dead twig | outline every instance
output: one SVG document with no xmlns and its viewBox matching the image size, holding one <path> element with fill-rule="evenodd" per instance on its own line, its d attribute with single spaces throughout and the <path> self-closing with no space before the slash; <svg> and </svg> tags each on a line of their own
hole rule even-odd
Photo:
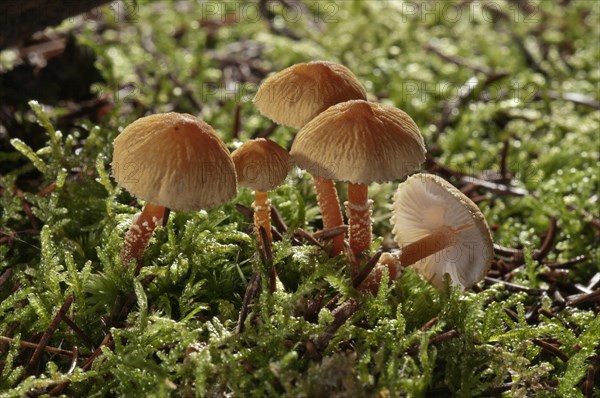
<svg viewBox="0 0 600 398">
<path fill-rule="evenodd" d="M 529 288 L 513 283 L 493 278 L 489 277 L 485 277 L 484 279 L 486 283 L 491 284 L 497 284 L 499 283 L 504 285 L 508 290 L 525 292 L 531 295 L 536 296 L 542 295 L 544 291 L 541 289 L 535 289 Z"/>
<path fill-rule="evenodd" d="M 439 318 L 438 317 L 434 317 L 421 326 L 421 327 L 419 330 L 423 332 L 428 330 L 432 328 L 433 326 L 439 322 Z"/>
<path fill-rule="evenodd" d="M 540 339 L 533 338 L 532 341 L 534 344 L 540 347 L 545 351 L 556 357 L 557 357 L 562 360 L 560 361 L 567 362 L 569 359 L 569 357 L 559 349 L 559 348 L 552 344 Z"/>
<path fill-rule="evenodd" d="M 455 330 L 451 330 L 432 337 L 429 341 L 429 345 L 437 345 L 450 339 L 454 338 L 458 336 L 458 332 Z M 416 355 L 419 351 L 419 345 L 414 345 L 410 347 L 406 350 L 408 355 L 412 356 Z"/>
<path fill-rule="evenodd" d="M 593 396 L 593 390 L 595 383 L 595 370 L 594 366 L 590 365 L 588 365 L 588 367 L 587 376 L 585 381 L 582 386 L 582 390 L 585 395 L 586 398 L 592 398 Z"/>
<path fill-rule="evenodd" d="M 252 275 L 246 289 L 235 332 L 237 334 L 243 333 L 245 329 L 245 322 L 249 314 L 250 310 L 250 305 L 251 303 L 260 291 L 261 279 L 261 273 L 257 270 L 255 270 Z"/>
<path fill-rule="evenodd" d="M 232 138 L 235 139 L 239 139 L 239 135 L 241 128 L 242 121 L 241 120 L 241 104 L 237 103 L 235 109 L 234 116 L 234 120 L 232 128 Z"/>
<path fill-rule="evenodd" d="M 283 219 L 281 215 L 275 206 L 271 204 L 270 208 L 272 221 L 275 228 L 279 233 L 284 234 L 286 233 L 288 229 L 287 225 Z"/>
<path fill-rule="evenodd" d="M 539 250 L 533 252 L 533 259 L 540 261 L 544 259 L 548 254 L 551 250 L 553 246 L 554 240 L 558 231 L 557 226 L 557 222 L 556 218 L 552 217 L 550 221 L 550 225 L 543 243 Z"/>
<path fill-rule="evenodd" d="M 63 349 L 50 346 L 43 347 L 43 351 L 63 356 L 71 357 L 74 355 L 73 351 Z M 21 348 L 27 348 L 38 349 L 40 346 L 40 344 L 22 340 L 19 343 Z M 16 341 L 12 338 L 4 336 L 0 336 L 0 342 L 5 343 L 11 343 Z"/>
<path fill-rule="evenodd" d="M 586 261 L 588 259 L 585 255 L 581 255 L 569 260 L 568 260 L 564 262 L 556 262 L 544 263 L 544 265 L 550 268 L 569 268 Z"/>
<path fill-rule="evenodd" d="M 348 225 L 343 225 L 321 230 L 316 232 L 312 234 L 315 239 L 324 240 L 330 240 L 337 236 L 344 234 L 345 235 L 348 229 Z"/>
<path fill-rule="evenodd" d="M 27 370 L 30 374 L 34 373 L 34 369 L 37 365 L 45 348 L 53 334 L 58 327 L 63 317 L 63 316 L 70 307 L 74 300 L 74 296 L 69 296 L 62 305 L 56 313 L 53 319 L 41 338 L 36 349 L 35 350 L 30 359 L 27 366 Z"/>
<path fill-rule="evenodd" d="M 596 289 L 596 290 L 590 293 L 578 294 L 572 295 L 567 297 L 566 305 L 571 306 L 576 306 L 584 303 L 600 301 L 600 289 Z"/>
<path fill-rule="evenodd" d="M 323 352 L 337 331 L 359 308 L 359 304 L 357 300 L 350 298 L 334 311 L 332 314 L 334 318 L 333 322 L 315 339 L 313 341 L 318 352 Z"/>
<path fill-rule="evenodd" d="M 93 347 L 95 345 L 94 344 L 89 336 L 74 323 L 74 321 L 69 318 L 66 314 L 62 313 L 60 315 L 63 321 L 78 335 L 84 340 L 89 347 Z"/>
<path fill-rule="evenodd" d="M 236 210 L 246 217 L 250 219 L 253 219 L 253 210 L 241 204 L 235 204 L 235 206 Z"/>
<path fill-rule="evenodd" d="M 425 46 L 425 50 L 438 56 L 442 59 L 449 62 L 457 65 L 466 67 L 476 72 L 481 73 L 487 76 L 491 76 L 497 74 L 494 70 L 484 65 L 479 65 L 469 61 L 466 59 L 458 56 L 450 55 L 445 53 L 438 47 L 430 43 Z"/>
<path fill-rule="evenodd" d="M 276 269 L 274 263 L 272 250 L 270 241 L 267 234 L 265 229 L 261 226 L 259 229 L 261 240 L 261 248 L 263 253 L 263 257 L 265 261 L 265 263 L 269 269 L 269 290 L 272 295 L 276 290 L 276 286 L 277 274 Z"/>
<path fill-rule="evenodd" d="M 88 371 L 91 367 L 96 358 L 100 356 L 102 352 L 102 347 L 106 346 L 111 351 L 114 347 L 114 342 L 110 333 L 106 334 L 102 342 L 90 357 L 86 361 L 82 366 L 82 370 Z M 65 388 L 67 388 L 70 383 L 68 380 L 64 382 L 59 384 L 50 391 L 48 395 L 53 396 L 60 395 Z"/>
<path fill-rule="evenodd" d="M 5 272 L 4 271 L 0 277 L 0 287 L 9 280 L 12 275 L 13 271 L 12 268 L 8 268 Z"/>
<path fill-rule="evenodd" d="M 374 269 L 383 253 L 381 250 L 378 250 L 373 257 L 372 256 L 369 260 L 359 273 L 355 277 L 352 282 L 353 287 L 358 289 L 361 285 L 367 278 L 373 269 Z"/>
<path fill-rule="evenodd" d="M 308 243 L 318 247 L 324 250 L 324 246 L 318 241 L 314 238 L 312 234 L 309 233 L 303 229 L 299 228 L 298 228 L 294 231 L 294 235 L 298 240 L 302 240 Z"/>
</svg>

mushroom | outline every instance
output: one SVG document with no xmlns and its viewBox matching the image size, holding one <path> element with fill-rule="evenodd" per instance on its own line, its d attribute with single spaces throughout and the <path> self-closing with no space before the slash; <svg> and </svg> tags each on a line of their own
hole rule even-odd
<svg viewBox="0 0 600 398">
<path fill-rule="evenodd" d="M 261 85 L 254 99 L 254 104 L 260 113 L 277 123 L 296 128 L 300 128 L 332 105 L 354 99 L 366 99 L 366 92 L 354 74 L 347 68 L 339 64 L 323 61 L 316 61 L 308 63 L 296 64 L 267 78 Z M 333 228 L 343 225 L 343 220 L 337 192 L 331 177 L 323 173 L 313 175 L 317 199 L 322 215 L 324 228 Z M 333 240 L 333 246 L 331 254 L 335 256 L 343 250 L 344 235 L 338 235 Z"/>
<path fill-rule="evenodd" d="M 442 289 L 444 275 L 449 274 L 453 285 L 468 289 L 483 278 L 489 270 L 494 253 L 491 233 L 483 215 L 475 204 L 461 192 L 441 177 L 428 174 L 415 174 L 399 185 L 394 197 L 393 214 L 391 220 L 394 238 L 401 250 L 399 260 L 402 267 L 413 266 L 416 271 L 438 288 Z"/>
<path fill-rule="evenodd" d="M 147 202 L 141 213 L 136 214 L 128 231 L 121 252 L 122 263 L 126 265 L 132 260 L 140 260 L 156 226 L 160 224 L 167 209 L 189 211 L 209 208 L 231 199 L 236 194 L 236 178 L 234 165 L 227 148 L 210 125 L 191 115 L 171 112 L 143 117 L 135 121 L 125 128 L 114 141 L 114 148 L 112 165 L 113 175 L 117 183 L 135 196 Z"/>
<path fill-rule="evenodd" d="M 377 104 L 361 100 L 352 100 L 331 107 L 306 124 L 298 133 L 291 149 L 291 154 L 294 162 L 314 175 L 326 175 L 336 180 L 349 182 L 348 191 L 348 201 L 345 206 L 350 228 L 349 235 L 350 246 L 354 254 L 359 254 L 370 247 L 371 239 L 371 202 L 368 198 L 368 184 L 375 182 L 383 182 L 401 178 L 418 168 L 425 159 L 425 148 L 423 139 L 414 121 L 403 111 L 394 107 Z"/>
<path fill-rule="evenodd" d="M 255 199 L 252 205 L 254 210 L 254 222 L 257 236 L 260 242 L 260 227 L 264 228 L 270 244 L 272 240 L 270 217 L 270 202 L 268 198 L 268 192 L 274 189 L 284 181 L 292 165 L 289 153 L 283 148 L 273 141 L 260 138 L 245 142 L 231 154 L 235 167 L 239 185 L 253 190 Z"/>
</svg>

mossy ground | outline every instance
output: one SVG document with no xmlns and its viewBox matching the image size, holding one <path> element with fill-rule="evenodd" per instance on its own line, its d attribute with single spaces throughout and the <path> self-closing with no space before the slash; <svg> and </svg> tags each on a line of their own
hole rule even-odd
<svg viewBox="0 0 600 398">
<path fill-rule="evenodd" d="M 0 335 L 13 340 L 0 341 L 0 397 L 64 394 L 70 396 L 296 396 L 300 397 L 423 396 L 598 396 L 600 324 L 598 316 L 599 234 L 599 157 L 600 5 L 594 1 L 569 1 L 425 2 L 376 1 L 227 3 L 213 2 L 115 2 L 87 16 L 69 19 L 58 30 L 68 37 L 66 52 L 37 71 L 23 63 L 15 51 L 0 52 L 0 160 Z M 250 99 L 267 73 L 314 59 L 336 60 L 354 71 L 374 100 L 400 107 L 412 116 L 424 135 L 430 157 L 423 169 L 446 177 L 478 203 L 491 226 L 499 254 L 486 281 L 464 293 L 455 290 L 439 293 L 409 269 L 398 282 L 374 295 L 361 296 L 352 288 L 345 259 L 328 259 L 324 252 L 293 234 L 298 227 L 313 232 L 321 227 L 310 176 L 296 170 L 270 198 L 289 228 L 272 247 L 280 281 L 276 294 L 267 293 L 268 272 L 247 218 L 235 205 L 250 206 L 252 194 L 242 189 L 230 204 L 198 213 L 173 213 L 166 227 L 158 229 L 148 248 L 140 274 L 124 269 L 118 257 L 123 236 L 140 204 L 110 178 L 111 143 L 122 128 L 144 114 L 171 111 L 194 113 L 213 125 L 231 148 L 247 138 L 267 135 L 288 148 L 295 130 L 273 126 L 255 111 Z M 359 300 L 359 310 L 339 328 L 323 352 L 317 352 L 310 342 L 335 321 L 331 312 L 318 306 L 338 294 Z M 371 251 L 391 248 L 389 217 L 394 184 L 373 185 L 375 241 Z M 253 268 L 265 276 L 243 334 L 233 334 Z M 68 352 L 46 352 L 31 362 L 34 349 L 21 346 L 24 341 L 36 343 L 54 322 L 48 345 Z M 64 313 L 80 329 L 79 333 L 55 314 L 73 296 Z"/>
</svg>

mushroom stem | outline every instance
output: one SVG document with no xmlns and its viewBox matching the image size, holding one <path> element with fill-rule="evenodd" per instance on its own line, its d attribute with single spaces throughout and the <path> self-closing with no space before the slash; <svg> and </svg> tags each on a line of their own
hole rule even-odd
<svg viewBox="0 0 600 398">
<path fill-rule="evenodd" d="M 458 238 L 458 234 L 463 230 L 472 227 L 474 224 L 465 224 L 455 229 L 445 225 L 439 228 L 431 234 L 402 248 L 400 256 L 400 262 L 404 268 L 409 266 L 431 255 L 439 252 L 455 244 Z"/>
<path fill-rule="evenodd" d="M 134 259 L 138 261 L 142 259 L 145 248 L 146 248 L 155 228 L 162 223 L 163 218 L 167 209 L 163 206 L 155 205 L 151 203 L 147 203 L 144 207 L 141 213 L 137 213 L 134 217 L 131 225 L 125 237 L 123 246 L 120 253 L 122 263 L 125 267 Z"/>
<path fill-rule="evenodd" d="M 313 178 L 317 196 L 317 201 L 321 210 L 323 222 L 323 228 L 326 229 L 334 228 L 343 225 L 343 221 L 341 209 L 336 189 L 333 180 L 315 176 Z M 332 239 L 333 247 L 331 252 L 331 256 L 336 256 L 342 252 L 344 248 L 344 235 L 340 234 Z"/>
<path fill-rule="evenodd" d="M 348 188 L 348 202 L 345 203 L 346 213 L 349 225 L 349 240 L 350 246 L 354 254 L 358 255 L 369 248 L 371 243 L 371 206 L 372 202 L 368 198 L 368 186 L 364 184 L 349 183 Z"/>
<path fill-rule="evenodd" d="M 254 212 L 254 221 L 256 234 L 259 241 L 262 246 L 262 241 L 261 236 L 259 232 L 261 227 L 263 227 L 266 233 L 266 235 L 270 244 L 272 242 L 272 238 L 270 218 L 270 201 L 268 198 L 268 192 L 256 191 L 254 192 L 255 199 L 252 205 Z"/>
</svg>

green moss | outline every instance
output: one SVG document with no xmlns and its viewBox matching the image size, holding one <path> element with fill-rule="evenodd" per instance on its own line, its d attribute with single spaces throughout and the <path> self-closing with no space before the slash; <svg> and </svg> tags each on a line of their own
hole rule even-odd
<svg viewBox="0 0 600 398">
<path fill-rule="evenodd" d="M 482 179 L 499 172 L 504 141 L 509 142 L 505 170 L 513 176 L 511 186 L 529 192 L 522 197 L 482 189 L 479 205 L 493 229 L 494 240 L 498 245 L 525 249 L 524 265 L 515 270 L 512 281 L 526 289 L 548 289 L 547 266 L 534 257 L 554 217 L 559 227 L 546 261 L 560 262 L 585 255 L 557 284 L 586 284 L 600 269 L 597 228 L 599 187 L 598 158 L 600 115 L 595 108 L 563 98 L 570 92 L 597 99 L 600 9 L 591 2 L 534 2 L 535 13 L 526 17 L 514 2 L 498 2 L 509 20 L 493 20 L 491 11 L 476 1 L 454 20 L 442 2 L 420 5 L 394 1 L 310 2 L 292 9 L 267 1 L 273 19 L 258 15 L 256 3 L 140 2 L 128 9 L 129 22 L 113 19 L 114 8 L 103 8 L 106 24 L 85 23 L 77 28 L 77 43 L 91 47 L 104 81 L 90 88 L 115 104 L 99 121 L 81 119 L 65 126 L 63 116 L 70 113 L 66 103 L 42 104 L 32 98 L 27 109 L 18 108 L 15 117 L 27 132 L 43 134 L 43 140 L 12 139 L 10 150 L 1 152 L 0 206 L 0 273 L 12 272 L 0 291 L 0 334 L 13 336 L 13 342 L 0 344 L 0 397 L 14 397 L 46 392 L 64 380 L 71 383 L 63 393 L 72 396 L 336 396 L 340 397 L 399 396 L 479 396 L 498 388 L 498 396 L 582 396 L 581 386 L 597 356 L 600 326 L 593 304 L 553 308 L 553 297 L 516 293 L 499 283 L 480 291 L 436 290 L 409 268 L 397 282 L 374 295 L 362 295 L 352 288 L 345 258 L 330 259 L 317 247 L 291 241 L 296 228 L 315 231 L 322 226 L 310 175 L 296 169 L 269 197 L 290 229 L 273 247 L 279 290 L 270 296 L 265 271 L 250 222 L 234 205 L 251 206 L 252 193 L 242 188 L 230 203 L 204 212 L 173 212 L 166 226 L 157 229 L 144 256 L 140 276 L 122 266 L 119 255 L 123 237 L 141 203 L 114 184 L 111 174 L 112 141 L 121 128 L 143 114 L 172 111 L 193 113 L 212 124 L 229 146 L 238 143 L 232 135 L 236 105 L 241 104 L 242 127 L 238 139 L 243 141 L 268 129 L 271 123 L 255 111 L 251 100 L 263 76 L 297 62 L 322 59 L 341 62 L 354 71 L 372 97 L 403 109 L 414 118 L 436 163 Z M 49 340 L 49 347 L 79 348 L 80 358 L 72 372 L 70 357 L 43 353 L 36 376 L 25 371 L 33 350 L 18 347 L 22 340 L 38 341 L 68 296 L 75 298 L 66 315 L 78 325 L 93 345 L 62 322 Z M 425 48 L 430 47 L 507 76 L 486 87 L 479 86 L 440 133 L 436 126 L 444 108 L 470 78 L 485 81 L 485 74 L 445 60 Z M 337 331 L 319 358 L 310 352 L 310 343 L 334 322 L 334 315 L 326 308 L 309 315 L 310 303 L 321 295 L 324 304 L 336 295 L 360 301 L 360 308 Z M 369 187 L 374 203 L 374 248 L 389 246 L 391 198 L 397 185 L 390 183 Z M 262 286 L 251 307 L 244 334 L 234 334 L 241 303 L 253 271 L 262 272 Z M 534 344 L 534 339 L 557 339 L 566 362 Z M 88 372 L 80 368 L 109 332 L 115 347 L 104 347 Z M 279 126 L 270 137 L 288 148 L 296 130 Z M 520 47 L 525 46 L 544 72 L 535 71 Z M 119 309 L 130 300 L 131 312 L 120 318 Z M 0 53 L 1 65 L 8 64 L 12 53 Z M 338 185 L 342 201 L 346 197 L 344 184 Z M 531 309 L 553 311 L 555 318 Z M 72 20 L 62 27 L 67 30 L 78 24 Z"/>
</svg>

